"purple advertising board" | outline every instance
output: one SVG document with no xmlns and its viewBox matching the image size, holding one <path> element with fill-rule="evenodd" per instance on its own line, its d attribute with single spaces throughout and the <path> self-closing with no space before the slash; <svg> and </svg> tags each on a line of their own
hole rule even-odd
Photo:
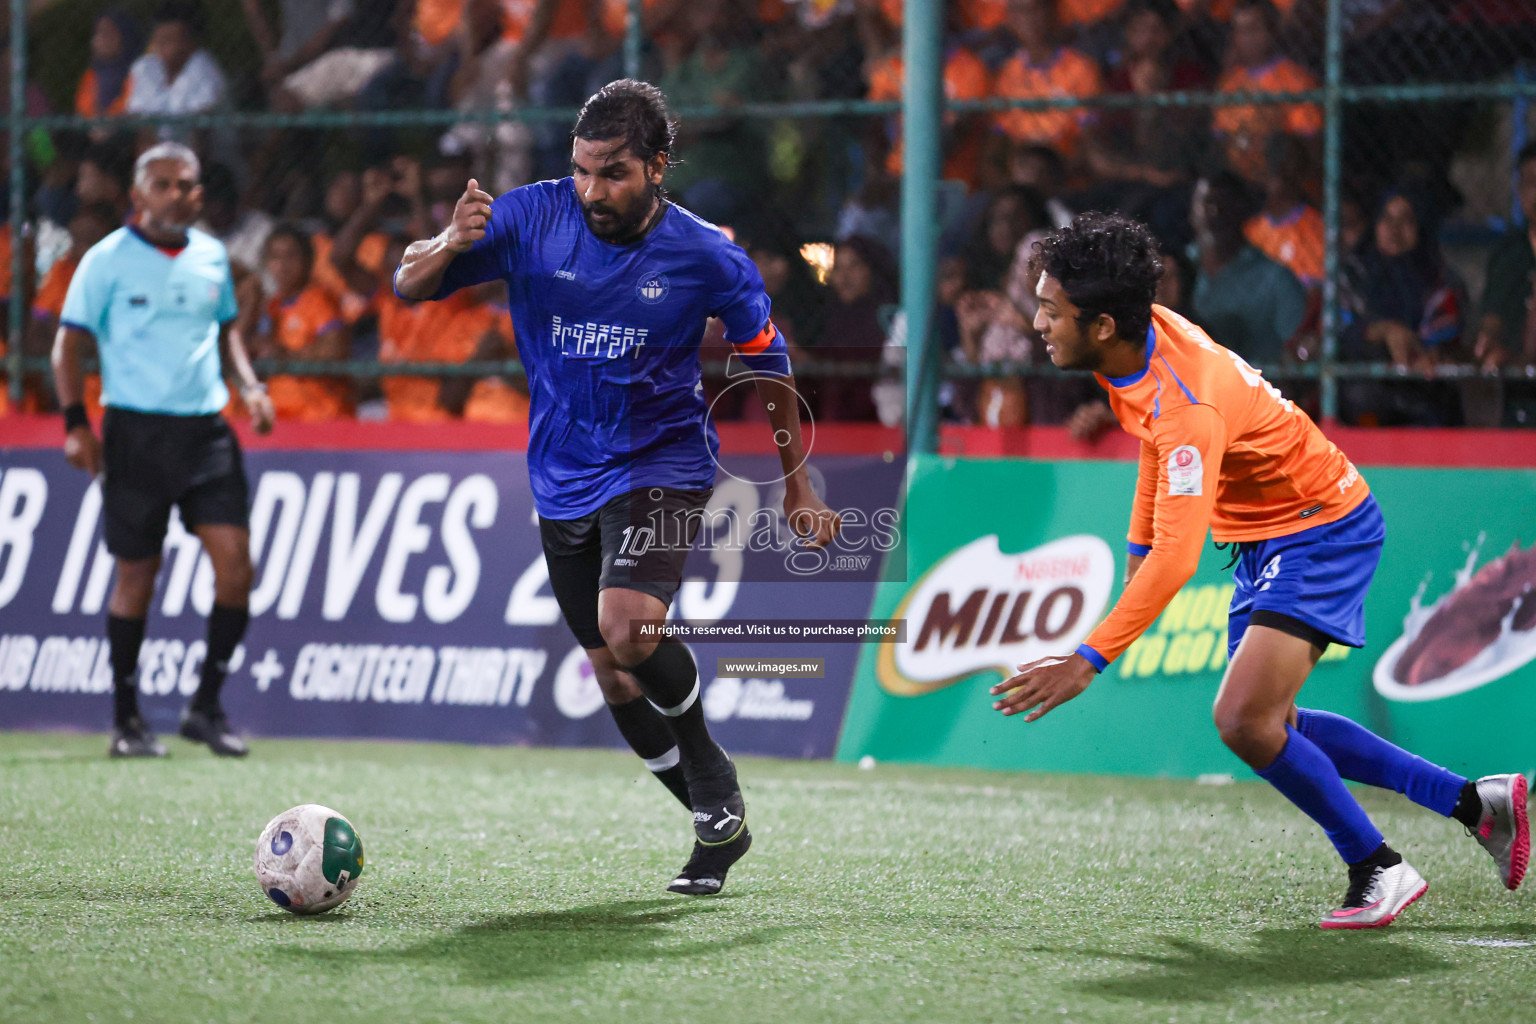
<svg viewBox="0 0 1536 1024">
<path fill-rule="evenodd" d="M 254 577 L 251 624 L 225 687 L 225 704 L 234 725 L 254 736 L 360 737 L 552 745 L 621 745 L 585 657 L 562 620 L 550 590 L 522 452 L 248 451 Z M 107 729 L 111 683 L 103 625 L 113 569 L 101 537 L 101 490 L 50 448 L 0 448 L 0 729 Z M 738 752 L 805 758 L 830 757 L 835 748 L 860 644 L 751 638 L 694 644 L 706 716 L 723 745 Z M 839 554 L 845 573 L 785 574 L 772 551 L 701 545 L 691 557 L 672 614 L 693 623 L 797 619 L 851 620 L 868 616 L 883 548 L 871 537 L 860 555 Z M 141 704 L 153 727 L 169 733 L 197 680 L 204 649 L 204 618 L 214 598 L 211 563 L 173 515 L 140 662 Z M 898 499 L 901 459 L 833 454 L 811 465 L 833 509 L 860 509 L 871 523 Z M 758 518 L 782 533 L 782 486 L 774 493 L 775 457 L 745 456 L 720 475 L 711 506 Z M 822 659 L 822 678 L 728 677 L 717 670 L 718 657 Z"/>
</svg>

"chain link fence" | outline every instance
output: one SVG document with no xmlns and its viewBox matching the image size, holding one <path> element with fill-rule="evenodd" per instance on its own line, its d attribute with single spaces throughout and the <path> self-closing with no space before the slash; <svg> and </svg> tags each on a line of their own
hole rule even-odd
<svg viewBox="0 0 1536 1024">
<path fill-rule="evenodd" d="M 637 73 L 665 90 L 682 126 L 667 187 L 675 200 L 733 232 L 759 266 L 820 417 L 897 421 L 903 394 L 899 294 L 904 10 L 900 0 L 240 0 L 13 3 L 7 37 L 9 125 L 7 392 L 10 407 L 44 412 L 54 407 L 46 360 L 71 265 L 94 239 L 124 222 L 133 156 L 155 138 L 186 138 L 205 158 L 205 228 L 226 241 L 241 277 L 241 321 L 292 416 L 516 420 L 527 412 L 505 296 L 490 288 L 445 304 L 410 306 L 394 298 L 387 277 L 403 243 L 437 231 L 470 176 L 497 192 L 569 170 L 569 129 L 579 104 L 606 80 Z M 942 160 L 938 192 L 937 395 L 947 420 L 1000 426 L 1067 422 L 1087 432 L 1105 425 L 1092 381 L 1052 371 L 1034 332 L 1032 287 L 1020 257 L 1038 235 L 1085 209 L 1119 209 L 1147 221 L 1161 241 L 1168 270 L 1160 299 L 1195 318 L 1316 413 L 1364 424 L 1518 425 L 1536 423 L 1536 317 L 1528 317 L 1533 258 L 1525 223 L 1536 211 L 1536 159 L 1523 191 L 1517 157 L 1530 139 L 1536 84 L 1536 5 L 1517 0 L 955 0 L 942 6 Z M 711 330 L 704 355 L 716 389 L 727 346 Z"/>
<path fill-rule="evenodd" d="M 83 251 L 130 216 L 131 168 L 136 155 L 158 138 L 186 141 L 202 156 L 205 202 L 201 228 L 225 241 L 237 276 L 242 328 L 282 418 L 520 421 L 528 406 L 504 289 L 487 286 L 443 303 L 409 304 L 395 297 L 388 278 L 406 244 L 440 230 L 471 177 L 494 194 L 570 171 L 570 127 L 583 100 L 608 81 L 633 74 L 660 85 L 680 122 L 675 165 L 664 181 L 671 198 L 730 232 L 755 260 L 773 297 L 776 324 L 796 350 L 797 377 L 815 415 L 829 420 L 899 421 L 903 359 L 882 356 L 897 285 L 897 179 L 888 122 L 899 96 L 901 68 L 885 65 L 883 103 L 867 102 L 866 63 L 891 56 L 900 34 L 876 12 L 820 2 L 644 0 L 212 0 L 177 3 L 56 1 L 13 13 L 8 42 L 25 38 L 26 63 L 16 62 L 10 213 L 6 398 L 11 408 L 42 413 L 56 408 L 46 360 L 71 274 Z M 754 414 L 723 378 L 730 348 L 713 321 L 703 341 L 708 389 L 728 393 L 714 408 L 718 418 Z"/>
<path fill-rule="evenodd" d="M 1000 426 L 1065 422 L 1087 437 L 1113 423 L 1090 381 L 1051 368 L 1030 325 L 1035 307 L 1023 258 L 1037 233 L 1083 210 L 1118 210 L 1145 220 L 1159 238 L 1167 271 L 1158 300 L 1186 314 L 1274 379 L 1315 415 L 1363 425 L 1536 425 L 1536 343 L 1525 312 L 1532 300 L 1532 241 L 1525 224 L 1536 216 L 1536 149 L 1528 149 L 1536 56 L 1536 4 L 1461 0 L 1227 0 L 1111 0 L 1097 22 L 1077 18 L 1078 0 L 1013 0 L 1004 18 L 1016 50 L 995 75 L 991 100 L 949 106 L 990 113 L 1007 149 L 1004 182 L 972 200 L 981 212 L 970 235 L 940 247 L 938 329 L 945 418 Z"/>
</svg>

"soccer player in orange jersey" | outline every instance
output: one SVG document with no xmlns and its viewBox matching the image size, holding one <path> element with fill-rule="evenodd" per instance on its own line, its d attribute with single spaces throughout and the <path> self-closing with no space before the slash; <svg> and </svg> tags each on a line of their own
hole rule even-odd
<svg viewBox="0 0 1536 1024">
<path fill-rule="evenodd" d="M 1384 927 L 1428 888 L 1422 877 L 1387 844 L 1342 780 L 1389 788 L 1466 826 L 1493 857 L 1501 879 L 1510 890 L 1521 884 L 1529 854 L 1525 777 L 1516 773 L 1471 781 L 1402 750 L 1342 716 L 1296 707 L 1297 694 L 1329 643 L 1363 647 L 1363 603 L 1386 534 L 1381 512 L 1359 472 L 1306 415 L 1237 355 L 1212 341 L 1198 326 L 1152 301 L 1162 269 L 1154 239 L 1144 226 L 1117 215 L 1087 214 L 1037 244 L 1031 259 L 1041 306 L 1034 323 L 1056 367 L 1094 370 L 1122 427 L 1142 441 L 1138 481 L 1132 506 L 1125 590 L 1106 618 L 1073 653 L 1020 665 L 1020 673 L 992 688 L 996 710 L 1032 721 L 1079 694 L 1154 621 L 1195 571 L 1208 527 L 1217 543 L 1236 544 L 1235 590 L 1229 616 L 1229 666 L 1216 698 L 1213 717 L 1224 744 L 1323 828 L 1348 866 L 1350 883 L 1342 906 L 1322 917 L 1323 928 Z"/>
</svg>

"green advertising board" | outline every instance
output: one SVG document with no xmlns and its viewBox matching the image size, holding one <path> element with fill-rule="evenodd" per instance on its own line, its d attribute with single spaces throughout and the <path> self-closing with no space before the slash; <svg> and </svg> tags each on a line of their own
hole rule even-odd
<svg viewBox="0 0 1536 1024">
<path fill-rule="evenodd" d="M 1136 470 L 1134 463 L 961 459 L 929 455 L 914 461 L 907 503 L 910 582 L 882 584 L 873 615 L 907 620 L 906 644 L 869 646 L 863 650 L 837 756 L 1019 770 L 1183 776 L 1248 773 L 1218 740 L 1209 712 L 1226 664 L 1226 610 L 1233 589 L 1224 553 L 1207 545 L 1197 572 L 1151 629 L 1079 697 L 1033 724 L 994 713 L 987 689 L 1019 663 L 1073 650 L 1118 598 L 1125 564 L 1125 537 Z M 1390 468 L 1363 468 L 1387 519 L 1387 541 L 1367 605 L 1367 648 L 1331 647 L 1303 689 L 1300 704 L 1346 715 L 1430 759 L 1470 776 L 1536 769 L 1536 471 Z"/>
</svg>

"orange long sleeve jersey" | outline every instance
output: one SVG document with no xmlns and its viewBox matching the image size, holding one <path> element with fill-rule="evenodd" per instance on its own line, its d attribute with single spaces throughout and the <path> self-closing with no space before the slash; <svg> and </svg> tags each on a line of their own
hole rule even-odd
<svg viewBox="0 0 1536 1024">
<path fill-rule="evenodd" d="M 1249 541 L 1281 537 L 1345 517 L 1369 495 L 1368 486 L 1353 465 L 1306 415 L 1235 353 L 1213 342 L 1201 329 L 1173 311 L 1155 305 L 1147 340 L 1147 366 L 1127 378 L 1098 378 L 1122 427 L 1143 442 L 1128 539 L 1130 552 L 1146 558 L 1114 607 L 1077 651 L 1101 670 L 1127 649 L 1152 623 L 1196 570 L 1208 527 L 1217 542 Z"/>
</svg>

